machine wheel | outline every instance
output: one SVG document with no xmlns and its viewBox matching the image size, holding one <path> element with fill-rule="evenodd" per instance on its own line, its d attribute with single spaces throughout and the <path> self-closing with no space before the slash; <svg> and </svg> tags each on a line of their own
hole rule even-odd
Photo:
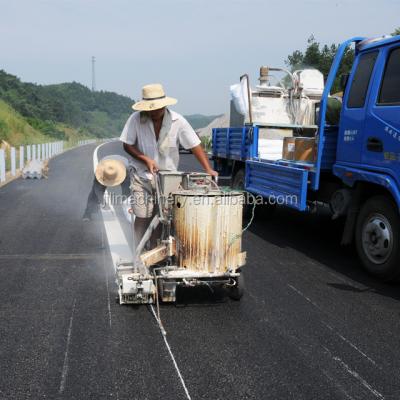
<svg viewBox="0 0 400 400">
<path fill-rule="evenodd" d="M 367 271 L 377 277 L 384 280 L 393 280 L 399 276 L 400 272 L 400 217 L 396 206 L 388 196 L 375 196 L 365 202 L 361 209 L 357 220 L 355 236 L 358 255 Z"/>
<path fill-rule="evenodd" d="M 232 287 L 228 288 L 228 295 L 231 299 L 236 301 L 240 301 L 244 294 L 245 288 L 245 284 L 243 274 L 240 274 L 236 279 L 236 285 Z"/>
</svg>

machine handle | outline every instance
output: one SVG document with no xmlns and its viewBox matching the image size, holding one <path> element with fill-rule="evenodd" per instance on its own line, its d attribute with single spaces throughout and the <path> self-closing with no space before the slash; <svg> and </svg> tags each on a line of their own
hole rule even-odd
<svg viewBox="0 0 400 400">
<path fill-rule="evenodd" d="M 383 141 L 375 137 L 369 137 L 367 141 L 367 148 L 369 151 L 376 152 L 383 152 Z"/>
</svg>

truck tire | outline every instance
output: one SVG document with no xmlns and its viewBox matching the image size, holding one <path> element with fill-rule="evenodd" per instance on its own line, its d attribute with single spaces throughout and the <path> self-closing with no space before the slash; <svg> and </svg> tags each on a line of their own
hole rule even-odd
<svg viewBox="0 0 400 400">
<path fill-rule="evenodd" d="M 355 235 L 357 251 L 364 267 L 371 274 L 385 281 L 395 280 L 400 274 L 400 217 L 395 203 L 387 196 L 380 195 L 371 198 L 364 203 L 361 209 L 357 219 Z"/>
</svg>

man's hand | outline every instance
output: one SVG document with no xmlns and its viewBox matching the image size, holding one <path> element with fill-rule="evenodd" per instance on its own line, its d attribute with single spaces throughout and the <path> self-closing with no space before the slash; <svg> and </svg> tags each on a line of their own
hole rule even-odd
<svg viewBox="0 0 400 400">
<path fill-rule="evenodd" d="M 146 156 L 145 163 L 149 171 L 153 174 L 155 174 L 159 169 L 155 161 L 147 157 Z"/>
<path fill-rule="evenodd" d="M 149 171 L 153 174 L 155 174 L 159 169 L 155 161 L 152 159 L 148 157 L 137 149 L 135 145 L 130 145 L 124 142 L 123 146 L 125 151 L 132 156 L 146 165 Z"/>
<path fill-rule="evenodd" d="M 213 178 L 218 176 L 218 172 L 214 171 L 211 167 L 209 162 L 208 157 L 205 153 L 201 145 L 200 145 L 193 147 L 191 150 L 204 169 L 206 173 L 210 174 Z"/>
<path fill-rule="evenodd" d="M 219 173 L 218 175 L 218 172 L 212 169 L 207 169 L 205 172 L 213 177 L 218 177 Z"/>
</svg>

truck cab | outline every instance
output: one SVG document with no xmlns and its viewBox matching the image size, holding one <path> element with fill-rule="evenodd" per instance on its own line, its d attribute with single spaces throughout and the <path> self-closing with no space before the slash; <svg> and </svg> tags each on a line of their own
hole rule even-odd
<svg viewBox="0 0 400 400">
<path fill-rule="evenodd" d="M 349 244 L 354 240 L 362 264 L 372 274 L 387 281 L 400 276 L 400 69 L 400 36 L 376 39 L 352 38 L 340 45 L 325 83 L 323 93 L 317 106 L 316 128 L 314 133 L 310 126 L 291 126 L 292 137 L 284 138 L 283 144 L 291 142 L 302 143 L 306 142 L 304 131 L 314 142 L 315 157 L 310 160 L 288 159 L 283 148 L 282 155 L 272 159 L 263 149 L 264 144 L 258 134 L 268 126 L 281 129 L 287 128 L 287 124 L 249 123 L 234 127 L 213 129 L 213 154 L 216 168 L 223 174 L 231 175 L 233 187 L 239 186 L 254 195 L 258 195 L 277 203 L 294 208 L 301 212 L 307 212 L 315 201 L 329 204 L 334 218 L 343 217 L 345 221 L 342 243 Z M 344 78 L 342 105 L 339 120 L 333 124 L 327 116 L 331 98 L 330 93 L 346 49 L 352 44 L 355 48 L 355 59 L 349 75 Z"/>
<path fill-rule="evenodd" d="M 355 60 L 349 79 L 349 85 L 344 95 L 340 122 L 336 164 L 332 167 L 334 174 L 342 180 L 344 185 L 352 188 L 352 193 L 359 197 L 358 211 L 354 230 L 357 249 L 361 260 L 369 272 L 386 279 L 394 278 L 398 275 L 400 266 L 399 247 L 400 169 L 400 38 L 394 37 L 381 40 L 362 41 L 358 44 L 359 52 Z"/>
<path fill-rule="evenodd" d="M 342 109 L 336 162 L 337 166 L 352 166 L 363 169 L 385 173 L 392 177 L 398 186 L 400 185 L 400 90 L 400 42 L 394 39 L 362 45 L 350 76 L 350 86 L 344 96 Z"/>
</svg>

